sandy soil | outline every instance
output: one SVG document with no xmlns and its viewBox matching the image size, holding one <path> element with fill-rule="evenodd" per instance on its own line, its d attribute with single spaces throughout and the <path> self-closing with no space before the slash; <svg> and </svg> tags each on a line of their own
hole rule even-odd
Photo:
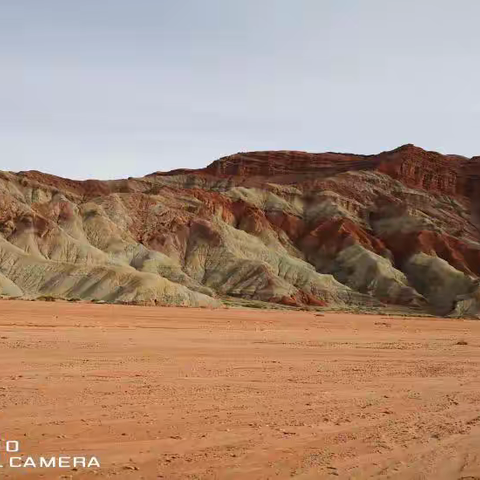
<svg viewBox="0 0 480 480">
<path fill-rule="evenodd" d="M 235 310 L 216 310 L 2 301 L 0 323 L 0 438 L 20 441 L 23 456 L 97 455 L 102 467 L 90 470 L 40 470 L 3 468 L 0 477 L 7 478 L 225 479 L 320 479 L 325 478 L 480 479 L 480 322 L 471 321 L 347 315 Z M 469 344 L 456 345 L 462 339 Z"/>
</svg>

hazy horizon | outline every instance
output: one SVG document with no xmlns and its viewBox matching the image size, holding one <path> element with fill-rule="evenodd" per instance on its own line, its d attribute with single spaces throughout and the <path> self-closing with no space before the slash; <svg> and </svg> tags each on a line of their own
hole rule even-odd
<svg viewBox="0 0 480 480">
<path fill-rule="evenodd" d="M 0 5 L 0 54 L 2 62 L 0 81 L 0 170 L 37 170 L 72 178 L 118 178 L 144 175 L 153 171 L 203 167 L 218 158 L 241 151 L 274 150 L 333 151 L 372 155 L 410 142 L 427 150 L 467 156 L 480 155 L 477 128 L 480 124 L 477 85 L 480 79 L 477 57 L 480 33 L 476 27 L 480 6 L 475 0 L 451 2 L 440 0 L 405 1 L 394 4 L 377 0 L 332 2 L 320 0 L 275 0 L 228 2 L 218 0 L 159 2 L 152 0 L 86 0 L 68 3 L 57 0 L 7 0 Z"/>
</svg>

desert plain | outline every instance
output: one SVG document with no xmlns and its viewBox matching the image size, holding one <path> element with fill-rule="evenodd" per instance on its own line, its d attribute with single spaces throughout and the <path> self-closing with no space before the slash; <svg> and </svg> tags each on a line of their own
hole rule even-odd
<svg viewBox="0 0 480 480">
<path fill-rule="evenodd" d="M 480 321 L 272 310 L 139 307 L 82 303 L 10 301 L 0 301 L 0 442 L 19 440 L 22 457 L 94 455 L 102 462 L 100 468 L 56 469 L 2 468 L 1 479 L 83 479 L 106 478 L 133 479 L 347 479 L 480 479 Z"/>
</svg>

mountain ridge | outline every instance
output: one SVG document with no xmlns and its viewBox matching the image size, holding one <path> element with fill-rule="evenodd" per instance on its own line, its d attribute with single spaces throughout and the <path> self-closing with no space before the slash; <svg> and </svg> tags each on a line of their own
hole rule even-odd
<svg viewBox="0 0 480 480">
<path fill-rule="evenodd" d="M 221 158 L 200 169 L 178 169 L 168 172 L 155 172 L 142 177 L 113 180 L 72 180 L 36 171 L 0 172 L 0 295 L 32 298 L 45 295 L 115 302 L 221 307 L 223 297 L 234 297 L 288 305 L 332 308 L 395 305 L 443 315 L 477 316 L 480 297 L 477 280 L 480 276 L 480 237 L 478 221 L 480 158 L 444 155 L 407 144 L 393 150 L 369 155 L 284 151 L 242 152 Z"/>
</svg>

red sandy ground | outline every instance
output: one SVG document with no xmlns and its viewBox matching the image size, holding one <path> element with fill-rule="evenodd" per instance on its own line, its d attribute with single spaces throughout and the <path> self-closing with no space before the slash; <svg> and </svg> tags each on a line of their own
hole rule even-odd
<svg viewBox="0 0 480 480">
<path fill-rule="evenodd" d="M 5 301 L 0 303 L 0 437 L 20 441 L 24 456 L 95 455 L 102 461 L 100 470 L 1 470 L 3 478 L 220 479 L 321 479 L 325 478 L 480 479 L 480 322 L 470 321 L 350 315 L 243 310 L 218 310 Z M 456 345 L 462 339 L 469 344 Z"/>
</svg>

